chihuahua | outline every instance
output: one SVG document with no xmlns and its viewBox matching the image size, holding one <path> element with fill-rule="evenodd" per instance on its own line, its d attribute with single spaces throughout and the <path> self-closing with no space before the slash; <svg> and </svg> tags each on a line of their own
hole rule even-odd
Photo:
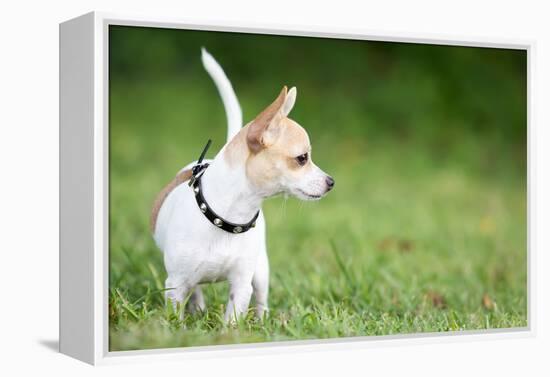
<svg viewBox="0 0 550 377">
<path fill-rule="evenodd" d="M 206 150 L 199 160 L 184 167 L 160 193 L 154 203 L 151 218 L 151 229 L 157 246 L 162 250 L 167 274 L 165 296 L 177 309 L 179 304 L 182 319 L 186 304 L 190 312 L 203 311 L 206 307 L 200 284 L 227 280 L 229 284 L 229 297 L 224 317 L 226 322 L 234 321 L 247 312 L 252 294 L 255 298 L 257 316 L 262 319 L 268 310 L 269 268 L 266 248 L 265 221 L 261 206 L 264 199 L 280 194 L 289 194 L 303 200 L 318 200 L 334 187 L 334 180 L 312 162 L 309 136 L 298 123 L 288 117 L 295 103 L 297 92 L 295 86 L 289 90 L 284 86 L 277 98 L 253 120 L 242 128 L 242 111 L 231 84 L 220 65 L 206 50 L 202 48 L 202 63 L 214 82 L 222 99 L 228 122 L 227 142 L 213 160 L 202 160 Z"/>
</svg>

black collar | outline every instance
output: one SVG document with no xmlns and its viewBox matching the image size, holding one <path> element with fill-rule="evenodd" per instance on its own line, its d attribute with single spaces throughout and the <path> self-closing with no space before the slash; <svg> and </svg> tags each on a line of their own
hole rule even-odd
<svg viewBox="0 0 550 377">
<path fill-rule="evenodd" d="M 217 227 L 227 232 L 235 234 L 243 233 L 255 227 L 257 219 L 259 215 L 259 210 L 248 223 L 240 224 L 233 223 L 224 219 L 220 216 L 216 214 L 208 204 L 205 199 L 202 192 L 201 178 L 209 164 L 207 163 L 201 163 L 211 143 L 211 140 L 209 140 L 196 164 L 192 169 L 192 176 L 188 186 L 192 186 L 197 204 L 200 210 L 211 223 Z"/>
</svg>

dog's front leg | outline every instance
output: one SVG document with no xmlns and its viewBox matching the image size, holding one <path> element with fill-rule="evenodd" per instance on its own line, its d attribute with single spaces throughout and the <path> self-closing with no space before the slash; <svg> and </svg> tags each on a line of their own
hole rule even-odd
<svg viewBox="0 0 550 377">
<path fill-rule="evenodd" d="M 268 301 L 269 279 L 269 268 L 266 250 L 264 245 L 258 259 L 257 265 L 254 274 L 252 282 L 253 288 L 256 304 L 256 315 L 259 319 L 263 319 L 265 314 L 268 312 Z"/>
<path fill-rule="evenodd" d="M 194 289 L 194 290 L 190 297 L 188 305 L 189 309 L 189 310 L 192 314 L 205 311 L 206 308 L 205 301 L 201 286 L 197 285 Z"/>
<path fill-rule="evenodd" d="M 252 288 L 251 279 L 239 278 L 229 280 L 230 288 L 229 298 L 225 315 L 225 322 L 232 322 L 236 320 L 245 313 L 248 309 L 252 293 Z"/>
</svg>

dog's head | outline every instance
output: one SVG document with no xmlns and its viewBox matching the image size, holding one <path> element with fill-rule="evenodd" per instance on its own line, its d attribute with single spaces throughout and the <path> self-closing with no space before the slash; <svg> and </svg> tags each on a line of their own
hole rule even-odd
<svg viewBox="0 0 550 377">
<path fill-rule="evenodd" d="M 296 88 L 288 90 L 285 85 L 276 100 L 263 111 L 250 123 L 242 129 L 240 137 L 248 150 L 246 161 L 246 175 L 253 185 L 266 197 L 272 196 L 280 193 L 287 193 L 303 200 L 318 200 L 334 187 L 334 180 L 313 163 L 310 142 L 307 132 L 296 122 L 287 117 L 294 105 L 296 98 Z"/>
</svg>

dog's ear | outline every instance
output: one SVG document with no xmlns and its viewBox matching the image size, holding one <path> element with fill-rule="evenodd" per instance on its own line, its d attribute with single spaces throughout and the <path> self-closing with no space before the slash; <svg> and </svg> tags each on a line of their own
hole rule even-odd
<svg viewBox="0 0 550 377">
<path fill-rule="evenodd" d="M 277 136 L 278 128 L 277 126 L 283 115 L 281 111 L 285 104 L 288 91 L 286 86 L 284 86 L 279 95 L 271 105 L 270 105 L 258 115 L 250 125 L 247 134 L 247 143 L 250 149 L 254 153 L 258 153 L 261 149 L 272 144 Z"/>
<path fill-rule="evenodd" d="M 288 92 L 281 110 L 284 117 L 285 116 L 286 117 L 290 113 L 294 106 L 296 99 L 297 92 L 296 87 L 292 87 Z"/>
</svg>

